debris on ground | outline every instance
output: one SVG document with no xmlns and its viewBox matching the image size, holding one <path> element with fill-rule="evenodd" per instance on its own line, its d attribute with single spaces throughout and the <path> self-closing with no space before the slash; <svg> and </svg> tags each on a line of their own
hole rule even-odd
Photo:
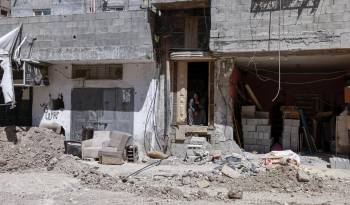
<svg viewBox="0 0 350 205">
<path fill-rule="evenodd" d="M 169 156 L 159 151 L 149 151 L 148 153 L 147 151 L 147 156 L 153 159 L 165 159 L 169 157 Z"/>
<path fill-rule="evenodd" d="M 197 200 L 199 199 L 212 200 L 242 199 L 243 192 L 267 192 L 290 193 L 322 193 L 339 191 L 340 185 L 346 183 L 333 178 L 316 175 L 305 171 L 291 163 L 279 163 L 272 166 L 263 164 L 264 155 L 256 155 L 249 153 L 223 155 L 219 152 L 211 151 L 212 161 L 203 160 L 205 169 L 191 170 L 191 167 L 200 167 L 199 163 L 186 164 L 180 159 L 172 157 L 163 160 L 149 161 L 146 167 L 161 161 L 164 167 L 174 167 L 172 172 L 161 171 L 156 169 L 148 174 L 131 175 L 126 182 L 122 184 L 124 177 L 111 175 L 100 169 L 98 164 L 85 163 L 78 157 L 64 154 L 63 136 L 44 128 L 16 128 L 11 131 L 0 128 L 0 135 L 0 172 L 11 172 L 34 169 L 38 169 L 54 173 L 63 173 L 78 179 L 83 185 L 93 189 L 97 189 L 113 191 L 124 191 L 140 195 L 163 199 Z M 8 137 L 7 133 L 16 133 Z M 183 168 L 181 173 L 179 167 Z"/>
<path fill-rule="evenodd" d="M 240 173 L 234 170 L 230 167 L 228 165 L 224 165 L 221 171 L 225 176 L 232 178 L 236 178 L 240 177 Z"/>
<path fill-rule="evenodd" d="M 297 173 L 297 180 L 300 182 L 309 182 L 310 180 L 310 179 L 309 175 L 305 172 L 303 170 L 299 169 Z"/>
<path fill-rule="evenodd" d="M 282 165 L 294 165 L 299 166 L 301 161 L 299 155 L 290 150 L 284 150 L 282 151 L 272 151 L 266 154 L 264 158 L 264 164 L 267 165 L 281 164 Z"/>
<path fill-rule="evenodd" d="M 334 157 L 330 157 L 332 158 L 329 158 L 331 168 L 336 169 L 350 169 L 350 162 L 348 158 Z"/>
<path fill-rule="evenodd" d="M 242 199 L 243 197 L 243 192 L 239 191 L 236 191 L 231 189 L 231 190 L 228 191 L 228 195 L 227 193 L 229 199 Z"/>
<path fill-rule="evenodd" d="M 197 182 L 198 187 L 203 188 L 207 188 L 211 185 L 210 184 L 207 180 L 202 180 Z"/>
<path fill-rule="evenodd" d="M 21 127 L 7 127 L 5 128 L 0 128 L 0 158 L 4 162 L 0 168 L 0 172 L 18 171 L 25 170 L 31 168 L 41 168 L 49 166 L 49 163 L 52 158 L 61 156 L 64 152 L 64 136 L 58 134 L 49 129 L 33 127 L 29 128 Z"/>
</svg>

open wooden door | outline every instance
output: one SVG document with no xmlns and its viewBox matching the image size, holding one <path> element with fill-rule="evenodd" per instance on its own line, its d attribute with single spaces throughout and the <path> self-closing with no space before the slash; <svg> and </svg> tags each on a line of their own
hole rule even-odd
<svg viewBox="0 0 350 205">
<path fill-rule="evenodd" d="M 181 61 L 177 63 L 177 80 L 176 85 L 177 83 L 176 104 L 176 123 L 179 124 L 187 124 L 186 119 L 187 121 L 187 87 L 188 81 L 187 83 L 188 77 L 188 66 L 187 62 L 181 62 Z"/>
</svg>

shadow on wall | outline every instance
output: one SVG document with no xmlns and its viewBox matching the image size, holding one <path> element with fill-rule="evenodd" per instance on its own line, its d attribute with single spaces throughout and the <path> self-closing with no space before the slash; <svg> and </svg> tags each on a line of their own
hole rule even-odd
<svg viewBox="0 0 350 205">
<path fill-rule="evenodd" d="M 263 12 L 268 12 L 279 11 L 281 7 L 281 10 L 298 10 L 298 19 L 304 9 L 311 9 L 311 14 L 316 12 L 319 6 L 321 0 L 251 0 L 251 10 L 250 12 L 255 14 Z M 281 1 L 281 6 L 280 4 Z"/>
<path fill-rule="evenodd" d="M 42 111 L 40 115 L 40 124 L 49 124 L 56 123 L 63 126 L 71 140 L 80 140 L 84 127 L 89 127 L 95 130 L 106 131 L 111 131 L 116 130 L 128 133 L 133 135 L 135 129 L 140 130 L 145 128 L 140 126 L 144 123 L 140 122 L 144 119 L 139 119 L 140 123 L 135 123 L 135 119 L 140 116 L 139 112 L 144 116 L 150 118 L 149 113 L 155 110 L 150 108 L 155 105 L 154 101 L 155 95 L 154 91 L 155 87 L 152 82 L 156 79 L 153 78 L 147 82 L 135 82 L 134 87 L 125 88 L 132 83 L 122 83 L 110 85 L 94 85 L 100 87 L 95 87 L 73 88 L 70 93 L 70 102 L 66 100 L 68 97 L 63 98 L 63 94 L 59 93 L 57 98 L 53 98 L 49 93 L 49 101 L 40 104 Z"/>
</svg>

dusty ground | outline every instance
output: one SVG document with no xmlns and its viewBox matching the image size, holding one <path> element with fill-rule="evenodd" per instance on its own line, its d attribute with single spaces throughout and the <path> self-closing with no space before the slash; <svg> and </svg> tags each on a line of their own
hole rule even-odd
<svg viewBox="0 0 350 205">
<path fill-rule="evenodd" d="M 71 156 L 62 154 L 63 148 L 62 137 L 48 130 L 35 128 L 27 129 L 16 129 L 16 140 L 9 138 L 5 130 L 0 128 L 0 194 L 1 204 L 199 204 L 350 204 L 350 170 L 339 170 L 327 168 L 327 162 L 318 157 L 302 156 L 302 165 L 298 168 L 288 166 L 270 167 L 266 168 L 259 165 L 259 155 L 250 155 L 250 160 L 260 168 L 256 172 L 252 172 L 243 167 L 237 177 L 233 179 L 225 176 L 221 171 L 223 164 L 213 163 L 206 163 L 202 165 L 184 164 L 179 160 L 173 158 L 163 161 L 160 165 L 147 170 L 134 177 L 129 178 L 127 182 L 123 183 L 121 178 L 147 165 L 147 163 L 134 164 L 130 163 L 119 166 L 113 166 L 101 165 L 93 161 L 83 161 Z M 299 169 L 304 170 L 309 180 L 308 182 L 299 182 L 296 176 Z M 243 193 L 243 197 L 239 199 L 229 199 L 227 195 L 229 190 Z"/>
</svg>

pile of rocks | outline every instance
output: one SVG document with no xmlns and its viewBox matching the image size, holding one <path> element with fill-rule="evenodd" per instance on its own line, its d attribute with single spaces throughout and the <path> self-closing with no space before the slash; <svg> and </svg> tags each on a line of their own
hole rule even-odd
<svg viewBox="0 0 350 205">
<path fill-rule="evenodd" d="M 49 129 L 33 127 L 29 128 L 17 127 L 2 127 L 0 130 L 0 162 L 0 172 L 16 171 L 23 170 L 31 168 L 39 168 L 48 167 L 50 161 L 54 162 L 53 158 L 58 158 L 64 154 L 64 136 L 57 134 Z"/>
</svg>

